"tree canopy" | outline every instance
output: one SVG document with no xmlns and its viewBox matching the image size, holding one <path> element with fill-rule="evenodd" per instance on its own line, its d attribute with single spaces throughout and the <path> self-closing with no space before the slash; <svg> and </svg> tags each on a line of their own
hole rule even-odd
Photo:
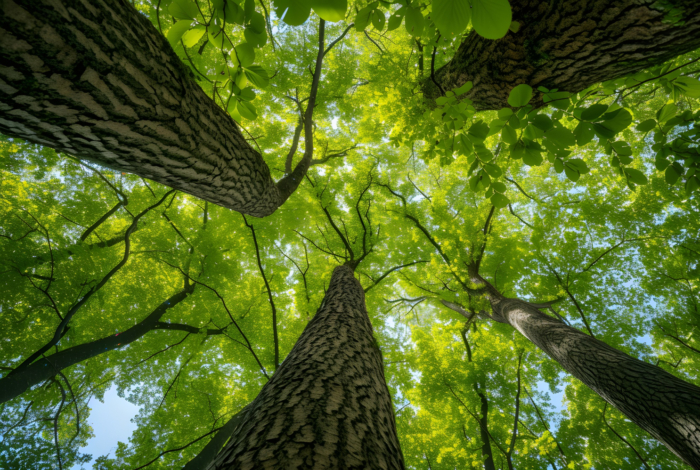
<svg viewBox="0 0 700 470">
<path fill-rule="evenodd" d="M 284 361 L 323 302 L 335 267 L 350 264 L 362 288 L 389 390 L 406 468 L 592 468 L 647 469 L 697 468 L 698 463 L 616 408 L 609 396 L 576 378 L 501 315 L 496 297 L 521 300 L 557 324 L 569 326 L 692 386 L 700 386 L 699 293 L 700 283 L 700 125 L 700 6 L 681 0 L 645 6 L 590 0 L 575 13 L 568 1 L 535 12 L 505 0 L 348 1 L 344 0 L 113 0 L 91 6 L 78 2 L 6 2 L 0 17 L 0 188 L 0 337 L 0 467 L 9 469 L 42 468 L 148 469 L 182 467 L 230 430 Z M 139 408 L 136 432 L 110 456 L 85 455 L 81 449 L 92 436 L 89 404 L 113 387 Z M 581 32 L 585 14 L 606 19 Z M 95 54 L 82 62 L 75 51 Z M 552 397 L 563 390 L 563 404 Z"/>
</svg>

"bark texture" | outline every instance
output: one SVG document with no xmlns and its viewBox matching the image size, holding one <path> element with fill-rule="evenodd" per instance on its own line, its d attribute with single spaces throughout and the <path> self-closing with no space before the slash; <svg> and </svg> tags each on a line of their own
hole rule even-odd
<svg viewBox="0 0 700 470">
<path fill-rule="evenodd" d="M 634 73 L 700 47 L 700 3 L 695 0 L 557 0 L 551 1 L 529 0 L 511 0 L 513 19 L 522 25 L 518 33 L 509 32 L 503 39 L 487 40 L 470 31 L 451 61 L 436 72 L 436 80 L 445 92 L 472 80 L 475 87 L 465 96 L 473 101 L 476 110 L 491 110 L 505 107 L 511 89 L 521 83 L 576 93 L 594 84 Z M 426 97 L 433 99 L 443 94 L 431 80 L 427 78 L 424 90 Z M 542 96 L 537 93 L 532 102 L 535 106 L 542 106 Z"/>
<path fill-rule="evenodd" d="M 160 32 L 126 0 L 0 0 L 0 132 L 46 146 L 121 171 L 137 174 L 219 205 L 258 217 L 271 214 L 287 199 L 299 184 L 308 165 L 275 183 L 261 155 L 248 145 L 234 121 L 205 94 Z"/>
<path fill-rule="evenodd" d="M 695 469 L 700 469 L 700 388 L 677 378 L 660 368 L 632 357 L 541 312 L 526 302 L 489 293 L 494 319 L 512 326 L 546 353 L 572 375 L 581 381 L 622 412 L 631 420 L 665 445 L 680 458 Z"/>
<path fill-rule="evenodd" d="M 208 468 L 215 469 L 404 469 L 404 463 L 397 436 L 391 399 L 384 377 L 382 356 L 373 338 L 371 324 L 366 311 L 363 289 L 348 266 L 341 266 L 334 270 L 330 285 L 321 307 L 280 367 L 253 402 L 245 423 L 238 428 L 227 445 Z"/>
</svg>

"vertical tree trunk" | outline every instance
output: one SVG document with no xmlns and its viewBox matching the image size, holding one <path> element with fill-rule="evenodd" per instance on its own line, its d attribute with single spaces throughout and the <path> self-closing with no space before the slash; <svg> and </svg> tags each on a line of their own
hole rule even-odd
<svg viewBox="0 0 700 470">
<path fill-rule="evenodd" d="M 300 183 L 308 166 L 300 165 L 292 173 L 275 184 L 261 155 L 248 144 L 233 119 L 204 93 L 163 35 L 126 0 L 81 1 L 77 0 L 4 0 L 0 5 L 0 132 L 52 148 L 124 172 L 134 173 L 233 210 L 259 217 L 271 214 L 291 195 Z"/>
<path fill-rule="evenodd" d="M 696 469 L 700 469 L 700 388 L 677 378 L 660 368 L 632 357 L 604 343 L 544 314 L 530 304 L 518 299 L 505 298 L 492 290 L 490 285 L 488 296 L 493 309 L 493 318 L 497 321 L 511 325 L 556 361 L 567 371 L 581 381 L 622 412 L 631 420 L 665 445 L 681 459 Z"/>
<path fill-rule="evenodd" d="M 488 428 L 488 418 L 489 404 L 484 383 L 478 383 L 474 382 L 473 388 L 480 400 L 481 416 L 478 421 L 482 443 L 482 457 L 484 457 L 484 470 L 495 470 L 495 464 L 493 459 L 489 433 Z M 461 333 L 467 354 L 468 362 L 472 362 L 472 358 L 471 349 L 467 339 L 467 334 L 470 321 L 467 321 L 464 328 Z"/>
<path fill-rule="evenodd" d="M 391 400 L 384 376 L 382 356 L 372 334 L 372 327 L 366 311 L 363 289 L 348 265 L 334 269 L 330 285 L 321 307 L 278 370 L 253 402 L 244 424 L 240 426 L 208 469 L 287 469 L 302 468 L 325 469 L 404 469 L 404 462 L 398 440 Z"/>
</svg>

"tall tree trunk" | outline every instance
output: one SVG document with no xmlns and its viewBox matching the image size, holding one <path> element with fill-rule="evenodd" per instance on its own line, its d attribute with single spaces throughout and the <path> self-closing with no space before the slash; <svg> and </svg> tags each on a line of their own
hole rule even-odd
<svg viewBox="0 0 700 470">
<path fill-rule="evenodd" d="M 478 383 L 474 382 L 473 388 L 480 400 L 480 405 L 481 415 L 478 421 L 482 443 L 482 456 L 484 459 L 484 470 L 495 470 L 495 464 L 493 458 L 488 427 L 488 418 L 489 404 L 488 399 L 485 393 L 485 383 Z M 467 338 L 467 334 L 470 321 L 467 321 L 461 333 L 467 354 L 468 362 L 472 362 L 472 358 L 471 349 Z"/>
<path fill-rule="evenodd" d="M 3 0 L 0 4 L 0 132 L 46 146 L 124 172 L 134 173 L 236 211 L 260 217 L 271 214 L 291 195 L 301 181 L 309 163 L 299 164 L 292 174 L 275 183 L 261 155 L 249 146 L 232 118 L 207 96 L 160 32 L 126 0 L 81 1 L 77 0 Z"/>
<path fill-rule="evenodd" d="M 700 47 L 700 3 L 695 0 L 672 0 L 664 1 L 642 0 L 511 0 L 514 21 L 518 21 L 522 28 L 516 33 L 509 32 L 504 38 L 497 40 L 484 39 L 472 31 L 463 42 L 452 60 L 436 72 L 436 80 L 446 92 L 471 80 L 475 86 L 465 96 L 473 101 L 477 110 L 499 109 L 506 106 L 510 90 L 519 84 L 526 83 L 535 88 L 539 86 L 576 93 L 594 84 L 634 73 Z M 425 79 L 424 90 L 427 98 L 436 98 L 441 92 L 430 79 Z M 542 98 L 540 94 L 533 99 L 534 105 L 542 105 Z"/>
<path fill-rule="evenodd" d="M 363 289 L 347 265 L 335 269 L 322 305 L 280 367 L 253 402 L 244 424 L 240 426 L 208 469 L 276 469 L 280 468 L 349 469 L 404 469 L 404 463 L 398 440 L 391 400 L 385 380 L 381 353 L 372 335 L 372 327 L 366 311 Z"/>
<path fill-rule="evenodd" d="M 472 274 L 472 280 L 486 286 L 486 295 L 493 309 L 492 319 L 511 325 L 574 376 L 627 416 L 632 421 L 668 447 L 675 454 L 695 469 L 700 469 L 700 388 L 676 377 L 656 366 L 632 357 L 543 313 L 527 302 L 502 296 L 496 289 L 483 279 Z"/>
<path fill-rule="evenodd" d="M 194 291 L 195 284 L 187 284 L 182 290 L 170 297 L 156 308 L 141 322 L 122 332 L 83 344 L 65 349 L 49 356 L 45 356 L 22 368 L 17 368 L 0 380 L 0 404 L 8 401 L 18 396 L 31 387 L 37 385 L 54 376 L 64 369 L 108 351 L 114 350 L 137 340 L 147 333 L 158 328 L 158 323 L 161 317 L 171 308 L 178 304 Z"/>
</svg>

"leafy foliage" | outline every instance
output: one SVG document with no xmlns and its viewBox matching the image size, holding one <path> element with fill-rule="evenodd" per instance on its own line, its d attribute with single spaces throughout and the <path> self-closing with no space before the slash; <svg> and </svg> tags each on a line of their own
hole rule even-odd
<svg viewBox="0 0 700 470">
<path fill-rule="evenodd" d="M 136 5 L 166 37 L 203 89 L 244 128 L 278 179 L 285 174 L 285 158 L 300 158 L 288 148 L 307 145 L 302 129 L 316 65 L 319 21 L 324 19 L 327 43 L 313 118 L 314 162 L 303 185 L 272 217 L 254 221 L 136 177 L 87 164 L 45 148 L 4 137 L 1 142 L 0 314 L 3 320 L 0 360 L 4 377 L 48 343 L 69 311 L 74 313 L 58 340 L 39 356 L 51 355 L 125 332 L 191 283 L 191 290 L 138 339 L 80 361 L 2 405 L 0 463 L 3 468 L 64 468 L 90 461 L 80 450 L 93 434 L 89 424 L 90 402 L 112 387 L 140 408 L 135 433 L 110 456 L 91 456 L 95 469 L 169 468 L 187 463 L 227 420 L 252 400 L 288 353 L 321 302 L 334 265 L 364 257 L 356 271 L 367 293 L 367 305 L 384 361 L 408 468 L 473 468 L 484 464 L 481 403 L 489 402 L 488 427 L 495 464 L 506 468 L 509 457 L 517 468 L 685 468 L 673 454 L 651 438 L 508 327 L 478 316 L 468 320 L 444 302 L 475 312 L 489 307 L 459 290 L 471 261 L 481 258 L 480 270 L 503 294 L 532 301 L 558 300 L 548 313 L 613 346 L 699 385 L 700 347 L 697 338 L 700 245 L 698 239 L 700 83 L 687 66 L 697 60 L 697 51 L 630 77 L 598 84 L 577 94 L 520 84 L 511 91 L 506 109 L 479 113 L 467 97 L 471 83 L 447 92 L 431 106 L 422 98 L 419 85 L 450 57 L 470 28 L 489 40 L 517 33 L 506 0 L 310 1 L 161 0 Z M 534 105 L 539 92 L 545 106 Z"/>
</svg>

